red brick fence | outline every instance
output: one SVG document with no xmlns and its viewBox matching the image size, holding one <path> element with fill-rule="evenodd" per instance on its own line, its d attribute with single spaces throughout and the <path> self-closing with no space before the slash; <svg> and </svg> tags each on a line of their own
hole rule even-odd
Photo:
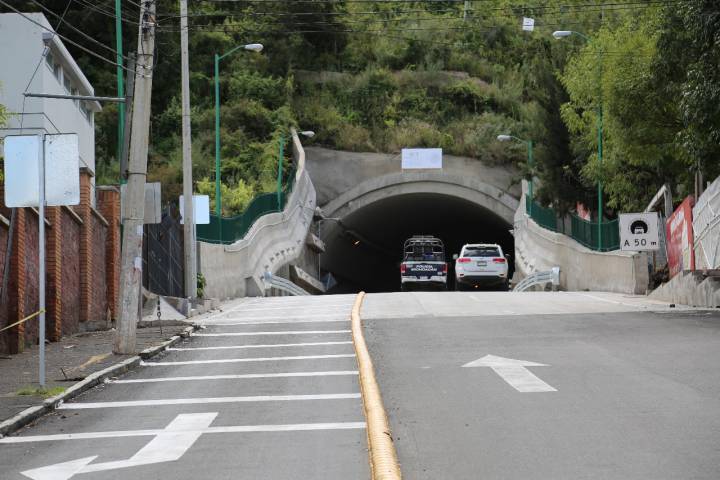
<svg viewBox="0 0 720 480">
<path fill-rule="evenodd" d="M 119 291 L 120 255 L 120 193 L 116 187 L 96 187 L 95 207 L 92 200 L 91 173 L 83 167 L 80 178 L 81 204 L 73 207 L 47 207 L 46 212 L 46 329 L 49 341 L 56 341 L 62 336 L 78 332 L 109 328 L 115 318 Z M 0 304 L 0 329 L 38 311 L 38 211 L 33 208 L 21 208 L 16 210 L 16 220 L 13 238 L 8 290 Z M 38 317 L 0 333 L 0 353 L 17 353 L 38 341 Z M 0 185 L 0 282 L 7 266 L 3 265 L 7 245 L 11 212 L 3 205 L 4 193 Z"/>
</svg>

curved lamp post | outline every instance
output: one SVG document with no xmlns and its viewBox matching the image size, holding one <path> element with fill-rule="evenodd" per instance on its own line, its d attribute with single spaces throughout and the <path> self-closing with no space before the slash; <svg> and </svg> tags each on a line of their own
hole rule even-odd
<svg viewBox="0 0 720 480">
<path fill-rule="evenodd" d="M 531 202 L 531 207 L 534 199 L 533 186 L 534 167 L 533 150 L 533 140 L 525 140 L 515 136 L 506 134 L 502 134 L 497 136 L 497 140 L 503 142 L 514 140 L 521 142 L 526 144 L 527 148 L 528 156 L 528 161 L 527 161 L 530 172 L 531 177 L 529 183 L 529 195 Z"/>
<path fill-rule="evenodd" d="M 598 120 L 597 124 L 598 146 L 598 162 L 602 166 L 603 156 L 603 110 L 602 87 L 602 61 L 601 53 L 598 52 L 600 72 L 598 76 Z M 597 222 L 598 226 L 598 251 L 602 251 L 602 228 L 603 206 L 603 192 L 602 181 L 598 180 L 597 190 L 598 192 L 598 218 Z M 590 43 L 592 39 L 586 35 L 579 32 L 567 30 L 554 31 L 552 35 L 556 39 L 562 39 L 574 35 L 579 36 Z"/>
<path fill-rule="evenodd" d="M 219 68 L 220 60 L 234 53 L 240 49 L 253 52 L 261 52 L 264 45 L 257 43 L 241 45 L 235 47 L 221 55 L 215 54 L 214 59 L 214 75 L 215 97 L 215 173 L 216 203 L 215 208 L 219 223 L 221 229 L 222 225 L 221 219 L 222 215 L 221 181 L 220 164 L 220 99 Z"/>
</svg>

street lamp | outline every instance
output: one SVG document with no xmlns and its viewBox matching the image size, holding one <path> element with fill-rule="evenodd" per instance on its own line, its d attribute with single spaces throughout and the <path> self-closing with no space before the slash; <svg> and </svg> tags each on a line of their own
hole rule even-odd
<svg viewBox="0 0 720 480">
<path fill-rule="evenodd" d="M 519 141 L 527 145 L 528 157 L 528 165 L 530 172 L 531 177 L 529 183 L 529 195 L 531 202 L 531 209 L 532 207 L 532 203 L 534 199 L 533 188 L 534 163 L 533 154 L 533 140 L 525 140 L 515 136 L 506 134 L 502 134 L 497 136 L 497 141 L 505 142 L 515 140 Z"/>
<path fill-rule="evenodd" d="M 261 52 L 263 49 L 263 45 L 258 43 L 254 43 L 237 46 L 222 55 L 215 54 L 214 59 L 214 75 L 215 97 L 215 173 L 216 203 L 215 208 L 220 227 L 222 229 L 222 223 L 221 221 L 222 215 L 221 182 L 220 163 L 220 101 L 219 68 L 220 60 L 232 54 L 241 49 L 253 52 Z"/>
<path fill-rule="evenodd" d="M 277 199 L 278 211 L 282 211 L 282 172 L 284 153 L 285 136 L 281 133 L 280 139 L 279 158 L 278 163 L 277 186 Z M 302 131 L 296 133 L 309 138 L 315 137 L 315 132 L 310 130 Z"/>
<path fill-rule="evenodd" d="M 599 165 L 602 165 L 603 157 L 603 110 L 602 87 L 602 61 L 601 52 L 598 52 L 600 72 L 598 76 L 598 121 L 597 125 L 598 139 L 598 159 Z M 602 228 L 603 206 L 603 191 L 602 182 L 599 178 L 597 187 L 598 193 L 598 250 L 602 251 Z M 591 39 L 586 35 L 579 32 L 566 30 L 552 32 L 553 37 L 557 39 L 562 39 L 573 35 L 578 35 L 590 43 Z"/>
</svg>

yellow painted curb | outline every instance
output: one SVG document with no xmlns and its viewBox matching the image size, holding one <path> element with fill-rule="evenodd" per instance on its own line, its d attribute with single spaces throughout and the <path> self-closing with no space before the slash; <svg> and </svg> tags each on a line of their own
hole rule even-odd
<svg viewBox="0 0 720 480">
<path fill-rule="evenodd" d="M 386 412 L 382 400 L 379 387 L 375 377 L 374 367 L 363 335 L 360 314 L 360 310 L 365 294 L 361 291 L 357 296 L 351 314 L 351 325 L 353 341 L 358 364 L 360 386 L 367 425 L 367 433 L 372 480 L 401 480 L 401 473 Z"/>
</svg>

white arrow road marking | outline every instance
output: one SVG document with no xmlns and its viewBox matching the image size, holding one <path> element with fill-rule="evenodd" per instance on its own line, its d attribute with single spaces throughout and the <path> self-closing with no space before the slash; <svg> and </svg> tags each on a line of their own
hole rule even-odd
<svg viewBox="0 0 720 480">
<path fill-rule="evenodd" d="M 97 456 L 88 457 L 69 462 L 52 465 L 22 472 L 22 475 L 34 480 L 67 480 L 77 474 L 103 471 L 144 465 L 174 461 L 178 460 L 194 443 L 201 436 L 202 432 L 196 430 L 207 428 L 219 413 L 212 412 L 210 413 L 180 414 L 162 431 L 139 451 L 129 459 L 95 464 L 90 464 Z"/>
<path fill-rule="evenodd" d="M 549 366 L 545 364 L 512 359 L 491 355 L 486 356 L 472 362 L 467 363 L 462 367 L 491 367 L 501 378 L 518 391 L 523 393 L 540 392 L 553 392 L 557 390 L 543 381 L 532 373 L 525 367 L 544 366 Z"/>
</svg>

